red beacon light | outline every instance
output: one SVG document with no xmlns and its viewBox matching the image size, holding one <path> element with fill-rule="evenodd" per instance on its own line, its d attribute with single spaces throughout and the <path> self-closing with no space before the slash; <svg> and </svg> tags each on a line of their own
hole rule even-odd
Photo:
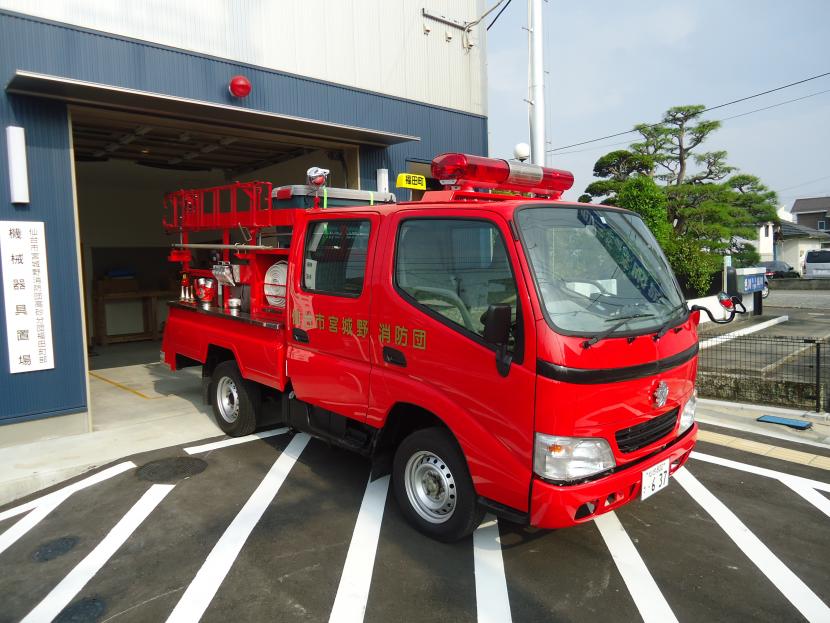
<svg viewBox="0 0 830 623">
<path fill-rule="evenodd" d="M 229 91 L 234 98 L 246 98 L 251 92 L 252 86 L 249 80 L 245 76 L 237 75 L 232 77 L 229 83 Z"/>
<path fill-rule="evenodd" d="M 511 161 L 458 153 L 444 153 L 433 159 L 431 169 L 432 177 L 438 179 L 443 185 L 457 186 L 466 191 L 470 191 L 479 188 L 520 191 L 556 198 L 573 186 L 574 178 L 572 172 L 515 161 Z"/>
</svg>

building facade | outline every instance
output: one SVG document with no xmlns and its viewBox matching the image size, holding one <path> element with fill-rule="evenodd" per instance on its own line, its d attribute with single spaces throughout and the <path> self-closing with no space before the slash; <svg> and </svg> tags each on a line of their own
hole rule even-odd
<svg viewBox="0 0 830 623">
<path fill-rule="evenodd" d="M 452 16 L 440 1 L 329 0 L 318 2 L 228 2 L 217 0 L 130 3 L 123 0 L 62 2 L 4 0 L 0 2 L 0 118 L 3 128 L 22 128 L 26 139 L 22 152 L 5 143 L 0 152 L 0 221 L 43 223 L 48 274 L 44 276 L 51 309 L 52 367 L 30 372 L 14 371 L 8 305 L 0 305 L 4 328 L 0 332 L 0 425 L 88 413 L 88 352 L 101 332 L 130 335 L 111 326 L 131 322 L 104 308 L 103 321 L 92 312 L 97 284 L 119 271 L 131 272 L 143 289 L 164 288 L 165 273 L 150 270 L 170 248 L 161 231 L 161 199 L 165 191 L 238 179 L 265 179 L 279 184 L 302 183 L 304 169 L 315 164 L 330 167 L 334 185 L 375 190 L 380 168 L 393 180 L 398 172 L 423 170 L 433 156 L 446 150 L 486 154 L 487 138 L 483 31 L 462 28 L 483 12 L 480 0 L 452 2 Z M 29 200 L 13 203 L 10 172 L 24 158 Z M 246 76 L 253 88 L 249 96 L 237 99 L 228 90 L 234 75 Z"/>
<path fill-rule="evenodd" d="M 813 198 L 802 198 L 795 201 L 791 210 L 797 224 L 817 230 L 822 231 L 830 231 L 830 197 L 815 197 Z"/>
</svg>

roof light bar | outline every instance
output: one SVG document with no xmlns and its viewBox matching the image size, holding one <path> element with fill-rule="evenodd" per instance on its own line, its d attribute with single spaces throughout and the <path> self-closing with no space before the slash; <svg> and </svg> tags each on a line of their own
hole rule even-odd
<svg viewBox="0 0 830 623">
<path fill-rule="evenodd" d="M 433 159 L 431 168 L 432 176 L 445 185 L 458 186 L 465 190 L 480 188 L 520 191 L 544 195 L 558 195 L 572 187 L 574 180 L 573 174 L 568 171 L 542 167 L 537 165 L 458 153 L 444 153 Z"/>
</svg>

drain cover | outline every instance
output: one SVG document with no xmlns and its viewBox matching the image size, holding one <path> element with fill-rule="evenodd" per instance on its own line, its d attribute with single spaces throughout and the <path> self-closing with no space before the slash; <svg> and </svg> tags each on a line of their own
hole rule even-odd
<svg viewBox="0 0 830 623">
<path fill-rule="evenodd" d="M 41 545 L 32 553 L 32 559 L 36 562 L 46 562 L 58 557 L 68 552 L 75 547 L 79 539 L 73 536 L 68 536 L 59 538 Z"/>
<path fill-rule="evenodd" d="M 93 623 L 99 620 L 106 610 L 104 602 L 97 598 L 85 598 L 71 604 L 61 611 L 52 623 Z"/>
<path fill-rule="evenodd" d="M 170 458 L 153 461 L 142 466 L 137 470 L 137 476 L 143 480 L 156 483 L 165 483 L 178 481 L 193 476 L 202 472 L 206 469 L 207 463 L 201 459 L 189 457 L 173 457 Z"/>
</svg>

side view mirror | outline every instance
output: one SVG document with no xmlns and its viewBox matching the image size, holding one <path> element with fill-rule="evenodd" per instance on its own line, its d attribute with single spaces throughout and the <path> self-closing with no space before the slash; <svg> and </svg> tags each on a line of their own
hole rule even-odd
<svg viewBox="0 0 830 623">
<path fill-rule="evenodd" d="M 508 345 L 511 327 L 511 307 L 507 305 L 490 305 L 484 316 L 484 340 L 497 346 L 496 359 L 497 370 L 501 376 L 507 376 L 512 362 L 512 356 L 508 351 Z"/>
<path fill-rule="evenodd" d="M 490 305 L 485 315 L 484 322 L 484 339 L 489 342 L 495 344 L 506 344 L 509 338 L 511 323 L 511 307 L 508 305 Z"/>
<path fill-rule="evenodd" d="M 717 296 L 718 303 L 729 313 L 728 317 L 724 319 L 716 319 L 710 310 L 704 306 L 694 305 L 690 308 L 690 311 L 701 311 L 706 313 L 709 317 L 711 321 L 717 324 L 726 324 L 732 321 L 736 314 L 745 314 L 747 310 L 743 304 L 741 294 L 730 296 L 726 292 L 720 291 Z"/>
</svg>

